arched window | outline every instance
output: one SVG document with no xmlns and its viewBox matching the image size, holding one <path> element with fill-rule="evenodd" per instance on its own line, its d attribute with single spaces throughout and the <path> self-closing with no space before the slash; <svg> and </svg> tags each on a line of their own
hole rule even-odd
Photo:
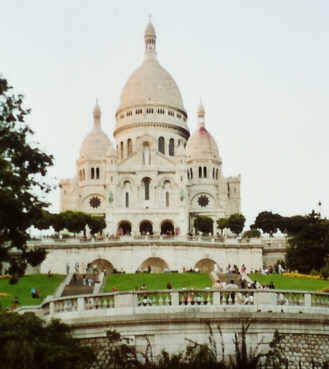
<svg viewBox="0 0 329 369">
<path fill-rule="evenodd" d="M 187 178 L 189 181 L 190 177 L 190 173 L 188 168 L 187 170 Z"/>
<path fill-rule="evenodd" d="M 203 174 L 204 178 L 207 178 L 207 167 L 204 167 L 203 170 Z"/>
<path fill-rule="evenodd" d="M 158 151 L 162 153 L 163 154 L 165 154 L 165 141 L 164 137 L 159 137 L 158 142 Z"/>
<path fill-rule="evenodd" d="M 172 137 L 169 141 L 169 156 L 174 156 L 174 140 Z"/>
<path fill-rule="evenodd" d="M 129 208 L 129 193 L 127 192 L 125 192 L 125 207 L 128 208 Z"/>
<path fill-rule="evenodd" d="M 150 198 L 150 180 L 151 182 L 150 177 L 149 179 L 148 177 L 143 179 L 144 189 L 144 198 L 145 200 L 149 200 Z"/>
<path fill-rule="evenodd" d="M 132 154 L 132 139 L 128 139 L 127 143 L 128 151 L 128 156 Z"/>
<path fill-rule="evenodd" d="M 96 179 L 99 179 L 100 177 L 100 170 L 98 166 L 96 169 Z"/>
<path fill-rule="evenodd" d="M 199 167 L 199 178 L 202 178 L 202 167 Z"/>
<path fill-rule="evenodd" d="M 217 167 L 216 172 L 216 179 L 218 179 L 218 173 L 219 171 Z"/>
<path fill-rule="evenodd" d="M 190 168 L 190 176 L 192 180 L 193 178 L 193 170 L 194 169 Z"/>
<path fill-rule="evenodd" d="M 91 179 L 94 179 L 95 177 L 95 171 L 93 166 L 91 169 Z"/>
<path fill-rule="evenodd" d="M 124 154 L 124 144 L 122 141 L 120 144 L 120 158 L 122 161 Z"/>
<path fill-rule="evenodd" d="M 215 178 L 215 168 L 213 168 L 213 173 L 212 174 L 214 180 Z"/>
<path fill-rule="evenodd" d="M 165 195 L 166 208 L 169 208 L 169 192 L 166 192 Z"/>
</svg>

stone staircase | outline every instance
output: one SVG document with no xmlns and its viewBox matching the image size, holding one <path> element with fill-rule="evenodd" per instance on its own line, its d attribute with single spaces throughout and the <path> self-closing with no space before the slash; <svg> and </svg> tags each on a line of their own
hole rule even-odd
<svg viewBox="0 0 329 369">
<path fill-rule="evenodd" d="M 240 286 L 241 275 L 240 274 L 232 273 L 225 273 L 217 272 L 216 275 L 217 279 L 221 281 L 222 282 L 226 282 L 226 284 L 228 284 L 233 280 L 236 285 Z"/>
<path fill-rule="evenodd" d="M 64 289 L 61 296 L 63 297 L 66 296 L 73 296 L 87 294 L 92 294 L 94 289 L 94 287 L 92 286 L 88 286 L 83 284 L 83 274 L 79 274 L 75 273 L 75 278 L 73 277 L 70 282 Z M 86 277 L 93 280 L 94 282 L 98 282 L 98 275 L 88 274 Z"/>
</svg>

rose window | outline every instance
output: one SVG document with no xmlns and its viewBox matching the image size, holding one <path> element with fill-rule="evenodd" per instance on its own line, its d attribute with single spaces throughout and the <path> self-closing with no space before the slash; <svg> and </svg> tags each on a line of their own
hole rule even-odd
<svg viewBox="0 0 329 369">
<path fill-rule="evenodd" d="M 90 206 L 93 208 L 98 208 L 100 206 L 101 202 L 101 200 L 97 197 L 95 196 L 91 198 L 89 202 Z"/>
<path fill-rule="evenodd" d="M 200 197 L 199 195 L 198 202 L 199 206 L 204 207 L 205 207 L 209 204 L 209 200 L 207 196 L 203 195 L 201 195 Z"/>
</svg>

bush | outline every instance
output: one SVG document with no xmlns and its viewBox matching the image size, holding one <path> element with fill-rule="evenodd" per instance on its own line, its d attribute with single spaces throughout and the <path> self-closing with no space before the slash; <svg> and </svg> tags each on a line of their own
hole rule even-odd
<svg viewBox="0 0 329 369">
<path fill-rule="evenodd" d="M 323 266 L 320 270 L 320 271 L 319 275 L 320 274 L 322 278 L 327 279 L 328 279 L 329 275 L 329 263 L 327 263 L 327 264 Z"/>
</svg>

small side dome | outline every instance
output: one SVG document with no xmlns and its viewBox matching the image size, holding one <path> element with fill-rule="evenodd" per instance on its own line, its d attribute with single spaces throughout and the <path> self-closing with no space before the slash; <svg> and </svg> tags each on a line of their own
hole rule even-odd
<svg viewBox="0 0 329 369">
<path fill-rule="evenodd" d="M 80 153 L 80 158 L 91 159 L 104 159 L 109 147 L 113 147 L 111 142 L 107 135 L 103 131 L 101 127 L 100 121 L 101 117 L 101 111 L 97 102 L 93 112 L 94 121 L 93 128 L 91 131 L 83 141 L 81 146 Z"/>
<path fill-rule="evenodd" d="M 205 111 L 203 106 L 201 103 L 198 110 L 198 115 L 199 125 L 198 129 L 191 135 L 187 143 L 186 149 L 188 160 L 216 160 L 221 162 L 221 159 L 219 155 L 218 147 L 216 142 L 212 136 L 205 127 L 205 123 L 204 119 L 205 115 Z"/>
</svg>

